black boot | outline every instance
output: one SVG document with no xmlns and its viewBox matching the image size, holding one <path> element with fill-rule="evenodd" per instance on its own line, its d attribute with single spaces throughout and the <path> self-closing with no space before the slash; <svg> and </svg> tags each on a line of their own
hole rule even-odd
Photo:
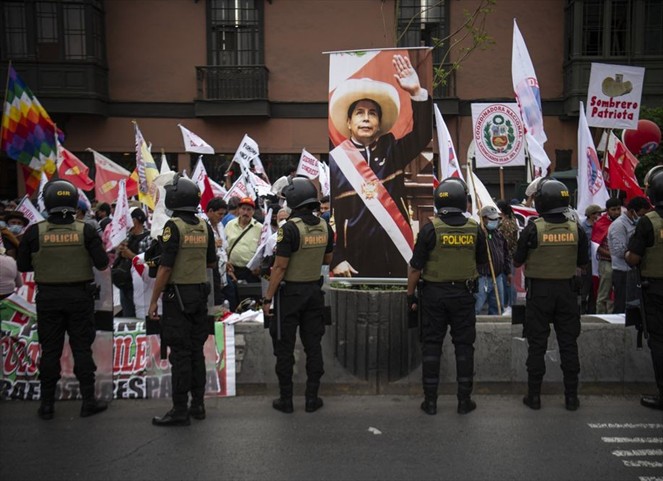
<svg viewBox="0 0 663 481">
<path fill-rule="evenodd" d="M 152 418 L 152 424 L 156 426 L 163 426 L 167 427 L 174 426 L 186 426 L 190 425 L 190 419 L 189 415 L 188 410 L 184 409 L 179 409 L 173 408 L 163 416 L 160 417 L 156 416 Z"/>
<path fill-rule="evenodd" d="M 322 398 L 318 397 L 318 393 L 320 384 L 318 383 L 311 383 L 307 382 L 306 386 L 305 395 L 305 410 L 308 414 L 316 411 L 321 408 L 324 404 Z"/>
<path fill-rule="evenodd" d="M 188 411 L 190 416 L 197 420 L 203 420 L 206 418 L 206 414 L 205 405 L 203 400 L 192 399 L 191 404 Z"/>
<path fill-rule="evenodd" d="M 575 411 L 579 408 L 580 404 L 578 396 L 578 381 L 577 376 L 565 376 L 564 382 L 565 392 L 565 408 L 570 411 Z"/>
<path fill-rule="evenodd" d="M 428 385 L 424 387 L 424 400 L 421 404 L 420 407 L 426 414 L 431 415 L 436 415 L 437 411 L 437 401 L 438 395 L 437 390 L 437 386 Z"/>
<path fill-rule="evenodd" d="M 458 383 L 458 388 L 457 395 L 458 401 L 457 414 L 466 414 L 476 409 L 476 403 L 471 399 L 471 395 L 473 388 L 473 381 L 463 381 Z"/>
<path fill-rule="evenodd" d="M 53 419 L 54 415 L 54 402 L 50 401 L 42 400 L 39 408 L 38 409 L 38 416 L 43 420 L 49 420 Z"/>
<path fill-rule="evenodd" d="M 579 408 L 580 404 L 578 396 L 573 394 L 566 394 L 565 397 L 565 408 L 570 411 L 575 411 Z"/>
<path fill-rule="evenodd" d="M 642 406 L 647 407 L 652 409 L 663 410 L 663 392 L 657 396 L 653 395 L 643 395 L 641 398 L 640 403 Z"/>
<path fill-rule="evenodd" d="M 294 409 L 292 400 L 293 388 L 292 384 L 288 385 L 280 385 L 280 397 L 274 400 L 272 404 L 273 408 L 284 413 L 293 413 Z"/>
<path fill-rule="evenodd" d="M 104 411 L 108 408 L 108 404 L 104 401 L 95 399 L 94 385 L 87 385 L 80 387 L 83 400 L 80 413 L 80 417 L 88 417 Z"/>
<path fill-rule="evenodd" d="M 523 403 L 532 409 L 537 410 L 541 409 L 541 400 L 540 395 L 541 387 L 541 383 L 535 383 L 530 381 L 528 385 L 528 394 L 523 399 Z"/>
</svg>

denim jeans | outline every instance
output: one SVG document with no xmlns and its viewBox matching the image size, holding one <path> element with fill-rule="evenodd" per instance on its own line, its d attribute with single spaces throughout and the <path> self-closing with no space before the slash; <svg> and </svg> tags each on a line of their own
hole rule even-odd
<svg viewBox="0 0 663 481">
<path fill-rule="evenodd" d="M 486 302 L 488 302 L 488 315 L 498 315 L 497 299 L 495 295 L 495 291 L 492 277 L 488 276 L 480 276 L 478 279 L 478 291 L 475 295 L 476 300 L 475 307 L 475 313 L 480 314 Z M 496 276 L 496 281 L 502 312 L 504 309 L 504 287 L 505 277 L 502 273 Z"/>
</svg>

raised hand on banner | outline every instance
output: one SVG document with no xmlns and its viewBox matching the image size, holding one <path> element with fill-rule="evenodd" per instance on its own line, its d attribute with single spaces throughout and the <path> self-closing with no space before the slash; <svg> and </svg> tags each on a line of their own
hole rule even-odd
<svg viewBox="0 0 663 481">
<path fill-rule="evenodd" d="M 418 96 L 422 90 L 417 72 L 412 66 L 409 57 L 401 55 L 394 55 L 392 61 L 396 72 L 394 75 L 400 86 L 412 96 Z"/>
</svg>

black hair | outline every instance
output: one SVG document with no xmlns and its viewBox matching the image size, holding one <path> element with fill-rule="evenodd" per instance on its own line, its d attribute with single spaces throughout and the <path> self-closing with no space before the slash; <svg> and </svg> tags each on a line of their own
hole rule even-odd
<svg viewBox="0 0 663 481">
<path fill-rule="evenodd" d="M 322 197 L 319 202 L 321 203 L 325 203 L 330 202 L 330 196 L 328 195 L 326 195 Z"/>
<path fill-rule="evenodd" d="M 382 110 L 380 105 L 375 101 L 371 99 L 367 98 L 363 98 L 355 101 L 349 106 L 347 114 L 347 118 L 350 119 L 358 103 L 362 101 L 368 101 L 372 103 L 376 106 L 376 109 L 378 116 L 379 121 L 383 120 L 382 119 Z"/>
<path fill-rule="evenodd" d="M 111 212 L 111 207 L 108 203 L 104 202 L 99 204 L 98 205 L 96 209 L 97 211 L 101 211 L 105 212 L 107 216 L 110 216 Z"/>
<path fill-rule="evenodd" d="M 496 202 L 496 205 L 505 216 L 511 218 L 513 215 L 513 211 L 510 204 L 505 200 L 501 199 Z"/>
<path fill-rule="evenodd" d="M 130 215 L 133 218 L 138 220 L 139 222 L 144 223 L 147 219 L 145 212 L 140 208 L 137 208 L 133 209 Z"/>
<path fill-rule="evenodd" d="M 215 197 L 209 201 L 206 207 L 206 211 L 216 211 L 220 209 L 227 209 L 228 207 L 227 203 L 220 197 Z"/>
<path fill-rule="evenodd" d="M 642 209 L 649 209 L 650 205 L 649 201 L 645 197 L 639 196 L 631 199 L 627 205 L 627 210 L 633 210 L 637 212 Z"/>
</svg>

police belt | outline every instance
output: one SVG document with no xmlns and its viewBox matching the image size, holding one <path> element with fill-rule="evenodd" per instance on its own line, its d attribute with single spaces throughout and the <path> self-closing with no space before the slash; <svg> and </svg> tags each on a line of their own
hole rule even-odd
<svg viewBox="0 0 663 481">
<path fill-rule="evenodd" d="M 60 283 L 54 283 L 38 282 L 36 286 L 59 287 L 85 287 L 95 282 L 93 278 L 85 281 L 74 282 Z"/>
<path fill-rule="evenodd" d="M 449 287 L 453 286 L 464 287 L 472 290 L 475 280 L 473 279 L 468 279 L 466 280 L 450 281 L 442 282 L 438 282 L 423 280 L 424 286 L 428 286 L 428 285 L 436 287 Z"/>
</svg>

